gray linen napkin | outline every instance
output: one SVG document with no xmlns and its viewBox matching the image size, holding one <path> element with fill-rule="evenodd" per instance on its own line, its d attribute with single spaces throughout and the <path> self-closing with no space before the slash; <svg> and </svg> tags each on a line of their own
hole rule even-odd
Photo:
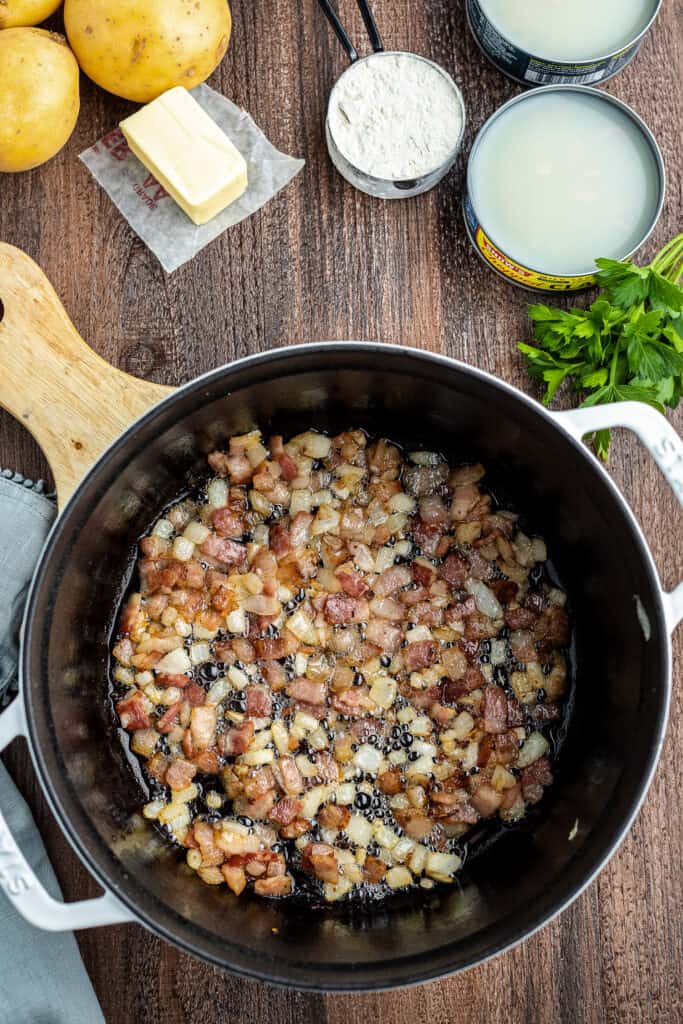
<svg viewBox="0 0 683 1024">
<path fill-rule="evenodd" d="M 104 1018 L 81 959 L 73 933 L 47 933 L 35 928 L 18 915 L 5 895 L 0 890 L 0 1024 L 103 1024 Z M 35 483 L 7 470 L 0 470 L 0 708 L 10 700 L 16 688 L 19 624 L 28 586 L 39 555 L 56 513 L 54 502 L 45 495 L 42 483 Z M 61 898 L 60 890 L 28 808 L 0 761 L 0 806 L 21 849 L 46 889 L 56 898 Z"/>
</svg>

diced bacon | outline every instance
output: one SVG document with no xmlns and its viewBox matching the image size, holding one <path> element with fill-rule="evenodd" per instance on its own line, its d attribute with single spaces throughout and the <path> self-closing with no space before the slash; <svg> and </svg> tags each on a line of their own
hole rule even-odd
<svg viewBox="0 0 683 1024">
<path fill-rule="evenodd" d="M 388 568 L 376 579 L 373 588 L 375 595 L 381 598 L 389 596 L 412 582 L 412 574 L 411 570 L 408 566 L 396 565 Z"/>
<path fill-rule="evenodd" d="M 441 497 L 437 495 L 430 495 L 422 498 L 419 503 L 420 518 L 429 526 L 439 526 L 443 528 L 448 524 L 449 518 L 449 514 Z"/>
<path fill-rule="evenodd" d="M 439 568 L 439 575 L 449 583 L 451 587 L 458 589 L 462 589 L 469 574 L 470 566 L 467 560 L 454 553 L 450 553 L 446 558 Z"/>
<path fill-rule="evenodd" d="M 466 484 L 454 487 L 453 497 L 451 505 L 451 517 L 457 521 L 466 521 L 469 515 L 477 504 L 480 498 L 480 493 L 478 487 L 473 484 Z"/>
<path fill-rule="evenodd" d="M 190 676 L 183 674 L 179 674 L 159 673 L 156 677 L 156 681 L 157 685 L 163 688 L 173 687 L 182 689 L 188 686 L 192 680 Z"/>
<path fill-rule="evenodd" d="M 214 746 L 216 737 L 217 710 L 212 706 L 192 707 L 190 726 L 190 732 L 194 748 L 198 751 Z"/>
<path fill-rule="evenodd" d="M 180 713 L 183 704 L 182 700 L 170 706 L 166 711 L 159 719 L 156 724 L 156 728 L 160 733 L 165 734 L 171 731 Z"/>
<path fill-rule="evenodd" d="M 312 514 L 304 512 L 298 512 L 290 522 L 290 543 L 292 548 L 298 548 L 307 542 L 310 537 L 310 528 L 314 518 Z"/>
<path fill-rule="evenodd" d="M 225 507 L 218 509 L 213 513 L 211 521 L 214 528 L 219 536 L 236 539 L 241 538 L 244 532 L 244 521 L 242 516 L 229 508 Z"/>
<path fill-rule="evenodd" d="M 192 705 L 198 707 L 206 703 L 206 693 L 202 686 L 197 683 L 191 682 L 185 689 L 183 696 L 184 700 L 188 701 Z"/>
<path fill-rule="evenodd" d="M 422 811 L 417 809 L 412 809 L 395 812 L 395 815 L 401 826 L 409 837 L 419 841 L 429 836 L 434 827 L 434 821 Z"/>
<path fill-rule="evenodd" d="M 303 789 L 303 780 L 300 771 L 293 758 L 285 756 L 279 759 L 277 766 L 280 774 L 281 784 L 284 791 L 290 795 L 298 795 Z"/>
<path fill-rule="evenodd" d="M 554 781 L 549 759 L 546 757 L 541 757 L 522 771 L 520 778 L 523 789 L 532 785 L 549 786 Z"/>
<path fill-rule="evenodd" d="M 471 797 L 471 803 L 478 813 L 483 817 L 489 817 L 498 810 L 502 802 L 503 798 L 502 794 L 497 792 L 493 787 L 486 783 L 482 783 Z"/>
<path fill-rule="evenodd" d="M 254 735 L 254 725 L 252 721 L 246 721 L 230 729 L 218 737 L 218 744 L 219 748 L 224 755 L 232 757 L 245 753 L 248 749 Z"/>
<path fill-rule="evenodd" d="M 480 612 L 475 611 L 465 619 L 465 637 L 469 640 L 478 640 L 496 637 L 498 631 L 498 626 L 496 622 L 488 616 Z"/>
<path fill-rule="evenodd" d="M 289 552 L 291 547 L 289 530 L 282 523 L 276 523 L 269 529 L 269 546 L 277 558 L 281 558 Z"/>
<path fill-rule="evenodd" d="M 470 595 L 465 600 L 453 605 L 449 605 L 445 612 L 445 618 L 447 622 L 452 623 L 461 621 L 473 614 L 476 610 L 476 604 L 474 598 Z"/>
<path fill-rule="evenodd" d="M 206 749 L 193 756 L 193 762 L 197 767 L 199 771 L 205 774 L 218 774 L 221 769 L 221 764 L 216 749 Z"/>
<path fill-rule="evenodd" d="M 246 548 L 244 545 L 228 539 L 221 538 L 212 534 L 205 540 L 200 549 L 203 554 L 212 559 L 222 564 L 229 565 L 238 565 L 242 563 L 246 556 Z"/>
<path fill-rule="evenodd" d="M 457 805 L 447 817 L 441 819 L 442 823 L 450 825 L 460 824 L 467 825 L 476 824 L 479 820 L 480 815 L 472 805 L 468 802 L 464 802 Z"/>
<path fill-rule="evenodd" d="M 360 598 L 370 589 L 369 585 L 361 574 L 351 570 L 346 570 L 343 572 L 337 572 L 337 578 L 345 593 L 354 598 Z"/>
<path fill-rule="evenodd" d="M 347 807 L 335 804 L 326 804 L 320 811 L 318 815 L 319 822 L 322 828 L 334 830 L 343 830 L 350 820 L 351 813 Z"/>
<path fill-rule="evenodd" d="M 300 677 L 292 681 L 287 687 L 287 693 L 292 699 L 316 705 L 325 703 L 327 696 L 327 685 L 322 682 L 314 682 L 304 677 Z"/>
<path fill-rule="evenodd" d="M 378 785 L 385 794 L 394 795 L 400 792 L 403 787 L 401 772 L 399 768 L 395 767 L 384 771 L 378 778 Z"/>
<path fill-rule="evenodd" d="M 363 874 L 365 881 L 371 884 L 378 884 L 385 876 L 387 869 L 387 864 L 381 858 L 373 856 L 367 856 L 363 865 Z"/>
<path fill-rule="evenodd" d="M 272 712 L 272 695 L 270 691 L 266 686 L 255 684 L 251 684 L 246 687 L 246 714 L 258 718 L 269 717 Z"/>
<path fill-rule="evenodd" d="M 335 759 L 330 753 L 324 752 L 320 752 L 315 755 L 314 760 L 317 776 L 325 783 L 336 783 L 340 776 L 339 767 Z"/>
<path fill-rule="evenodd" d="M 374 597 L 370 604 L 369 610 L 372 615 L 381 619 L 397 622 L 403 621 L 405 617 L 405 609 L 403 605 L 393 597 Z"/>
<path fill-rule="evenodd" d="M 489 580 L 493 573 L 492 563 L 485 558 L 478 550 L 471 550 L 468 554 L 468 558 L 470 565 L 470 575 L 483 581 Z"/>
<path fill-rule="evenodd" d="M 267 445 L 272 458 L 278 460 L 284 452 L 284 439 L 282 435 L 274 435 L 269 438 Z"/>
<path fill-rule="evenodd" d="M 248 459 L 243 452 L 231 452 L 231 454 L 227 455 L 221 465 L 224 465 L 227 472 L 223 475 L 229 475 L 232 483 L 237 484 L 245 484 L 250 480 L 253 474 L 253 469 Z M 220 471 L 218 465 L 214 466 L 209 455 L 209 463 L 216 471 Z"/>
<path fill-rule="evenodd" d="M 122 727 L 128 731 L 136 731 L 149 728 L 151 724 L 150 717 L 146 709 L 142 695 L 138 693 L 116 704 L 116 709 L 119 716 Z"/>
<path fill-rule="evenodd" d="M 524 607 L 536 612 L 539 614 L 547 607 L 547 600 L 544 594 L 540 592 L 530 591 L 525 596 L 523 602 Z"/>
<path fill-rule="evenodd" d="M 287 657 L 290 654 L 295 653 L 298 647 L 298 641 L 292 634 L 285 630 L 283 636 L 278 638 L 255 639 L 253 642 L 256 652 L 258 658 L 266 660 L 276 660 Z"/>
<path fill-rule="evenodd" d="M 325 619 L 331 624 L 342 625 L 367 620 L 369 613 L 369 607 L 367 601 L 342 594 L 330 595 L 325 605 L 324 614 Z"/>
<path fill-rule="evenodd" d="M 169 759 L 159 752 L 157 752 L 146 762 L 145 769 L 148 774 L 159 782 L 164 783 L 169 765 Z"/>
<path fill-rule="evenodd" d="M 166 784 L 173 790 L 181 790 L 187 787 L 191 783 L 197 772 L 197 768 L 194 764 L 182 759 L 179 759 L 172 762 L 166 773 Z"/>
<path fill-rule="evenodd" d="M 284 689 L 287 683 L 287 675 L 285 669 L 279 662 L 273 660 L 269 660 L 261 663 L 260 667 L 262 676 L 274 692 Z"/>
<path fill-rule="evenodd" d="M 413 535 L 415 542 L 424 554 L 430 557 L 437 557 L 437 553 L 443 538 L 443 530 L 438 526 L 431 526 L 425 523 L 421 519 L 417 519 L 414 523 L 413 528 Z"/>
<path fill-rule="evenodd" d="M 286 874 L 276 876 L 272 876 L 257 879 L 254 884 L 254 890 L 257 895 L 264 897 L 281 897 L 289 895 L 292 889 L 292 877 Z"/>
<path fill-rule="evenodd" d="M 564 647 L 569 644 L 570 638 L 569 618 L 565 609 L 557 605 L 553 605 L 543 611 L 534 627 L 534 637 L 546 651 Z"/>
<path fill-rule="evenodd" d="M 437 568 L 430 562 L 423 558 L 418 558 L 413 561 L 411 567 L 412 575 L 415 582 L 424 587 L 428 587 L 435 581 L 437 574 Z"/>
<path fill-rule="evenodd" d="M 510 644 L 512 653 L 514 657 L 519 663 L 524 664 L 536 661 L 538 656 L 533 641 L 531 633 L 527 631 L 515 631 L 510 636 Z"/>
<path fill-rule="evenodd" d="M 280 467 L 283 479 L 288 482 L 294 480 L 299 474 L 299 470 L 297 465 L 293 458 L 284 451 L 278 456 L 277 460 Z"/>
<path fill-rule="evenodd" d="M 113 655 L 122 666 L 127 667 L 131 665 L 131 659 L 134 654 L 135 648 L 133 644 L 129 638 L 124 638 L 115 644 L 112 650 Z"/>
<path fill-rule="evenodd" d="M 449 470 L 446 463 L 439 463 L 433 466 L 413 466 L 405 467 L 402 475 L 405 488 L 411 494 L 417 497 L 423 497 L 436 494 L 447 481 Z"/>
<path fill-rule="evenodd" d="M 414 672 L 428 667 L 436 661 L 438 647 L 435 641 L 426 640 L 413 643 L 409 643 L 404 653 L 404 658 L 408 672 Z"/>
<path fill-rule="evenodd" d="M 231 866 L 224 863 L 221 867 L 221 871 L 228 886 L 234 894 L 239 896 L 245 888 L 247 884 L 247 879 L 246 874 L 243 868 L 239 866 Z"/>
<path fill-rule="evenodd" d="M 425 587 L 414 583 L 411 587 L 398 593 L 398 600 L 403 604 L 409 607 L 424 603 L 429 600 L 429 590 Z"/>
<path fill-rule="evenodd" d="M 301 814 L 303 807 L 301 800 L 289 796 L 280 799 L 270 812 L 270 819 L 282 825 L 289 825 Z"/>
<path fill-rule="evenodd" d="M 347 508 L 342 513 L 340 525 L 340 535 L 343 539 L 354 540 L 363 535 L 365 524 L 365 513 L 363 509 L 359 508 Z"/>
<path fill-rule="evenodd" d="M 266 766 L 252 771 L 244 782 L 244 793 L 248 800 L 253 800 L 261 796 L 275 788 L 275 781 L 272 770 Z"/>
<path fill-rule="evenodd" d="M 339 866 L 335 856 L 333 847 L 322 843 L 310 843 L 303 849 L 302 860 L 302 865 L 305 871 L 315 875 L 322 881 L 336 884 L 339 874 Z"/>
<path fill-rule="evenodd" d="M 129 598 L 123 611 L 120 622 L 120 632 L 124 634 L 129 634 L 134 628 L 140 612 L 142 603 L 142 597 L 140 593 L 134 593 Z"/>
<path fill-rule="evenodd" d="M 224 477 L 228 475 L 228 465 L 227 461 L 228 457 L 226 453 L 218 451 L 214 451 L 209 454 L 207 460 L 212 470 L 218 475 Z"/>
<path fill-rule="evenodd" d="M 496 579 L 490 581 L 488 585 L 494 592 L 499 602 L 503 605 L 507 605 L 516 598 L 519 590 L 519 585 L 515 582 L 511 580 Z"/>
<path fill-rule="evenodd" d="M 524 725 L 524 712 L 516 698 L 508 694 L 507 699 L 507 722 L 510 727 L 514 728 Z"/>
<path fill-rule="evenodd" d="M 367 640 L 381 648 L 382 650 L 390 653 L 394 653 L 399 649 L 402 638 L 402 632 L 401 628 L 383 619 L 373 619 L 367 624 L 366 634 Z"/>
<path fill-rule="evenodd" d="M 537 613 L 527 608 L 519 608 L 515 609 L 509 609 L 505 611 L 504 617 L 505 625 L 512 630 L 524 630 L 531 629 L 534 625 L 538 617 Z"/>
<path fill-rule="evenodd" d="M 484 688 L 483 721 L 483 728 L 488 733 L 504 733 L 508 727 L 507 714 L 507 696 L 502 688 L 494 684 L 489 684 Z"/>
</svg>

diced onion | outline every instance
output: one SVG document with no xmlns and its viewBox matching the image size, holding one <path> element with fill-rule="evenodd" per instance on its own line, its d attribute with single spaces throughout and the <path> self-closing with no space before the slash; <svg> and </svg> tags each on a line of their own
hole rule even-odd
<svg viewBox="0 0 683 1024">
<path fill-rule="evenodd" d="M 177 648 L 164 656 L 155 666 L 155 672 L 165 674 L 185 674 L 189 672 L 191 668 L 191 662 L 189 656 L 183 648 Z"/>
<path fill-rule="evenodd" d="M 517 768 L 524 768 L 530 765 L 546 754 L 549 748 L 549 744 L 545 737 L 539 732 L 532 732 L 528 737 L 519 751 L 516 764 Z"/>
<path fill-rule="evenodd" d="M 194 520 L 188 524 L 183 533 L 183 537 L 195 545 L 199 545 L 203 544 L 210 534 L 210 530 L 203 524 L 198 521 Z"/>
<path fill-rule="evenodd" d="M 485 615 L 495 620 L 503 618 L 503 610 L 501 605 L 497 598 L 491 589 L 485 585 L 482 581 L 475 578 L 471 578 L 466 581 L 465 588 L 473 596 L 478 610 L 481 614 Z"/>
</svg>

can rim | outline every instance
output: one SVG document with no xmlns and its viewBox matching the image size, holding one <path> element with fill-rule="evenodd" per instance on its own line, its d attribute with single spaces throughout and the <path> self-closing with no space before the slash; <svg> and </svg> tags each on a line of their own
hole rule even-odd
<svg viewBox="0 0 683 1024">
<path fill-rule="evenodd" d="M 565 67 L 570 67 L 591 64 L 612 59 L 624 53 L 641 42 L 652 27 L 660 12 L 663 5 L 663 0 L 655 0 L 653 12 L 647 23 L 638 34 L 625 44 L 606 54 L 593 57 L 574 60 L 565 60 L 555 59 L 549 56 L 543 57 L 533 53 L 522 47 L 502 31 L 491 17 L 485 13 L 478 0 L 470 0 L 478 5 L 482 15 L 486 18 L 501 37 L 531 59 L 537 60 L 543 63 L 550 63 Z M 478 41 L 478 36 L 471 25 L 474 34 Z"/>
<path fill-rule="evenodd" d="M 484 136 L 494 122 L 510 108 L 525 101 L 529 101 L 543 93 L 569 92 L 586 94 L 617 107 L 630 118 L 639 129 L 648 143 L 655 160 L 659 181 L 659 196 L 649 228 L 635 246 L 618 259 L 628 260 L 641 248 L 650 237 L 660 218 L 666 195 L 666 168 L 661 150 L 653 132 L 637 112 L 622 100 L 610 94 L 585 85 L 557 84 L 538 87 L 510 99 L 495 111 L 480 128 L 473 142 L 468 159 L 466 178 L 466 191 L 476 215 L 477 211 L 471 199 L 472 193 L 472 170 L 473 160 Z M 595 265 L 577 273 L 563 273 L 549 274 L 546 270 L 523 263 L 524 268 L 536 274 L 565 278 L 569 280 L 576 280 L 596 273 Z M 478 220 L 487 237 L 500 252 L 515 262 L 520 262 L 503 247 L 499 245 L 494 236 L 487 230 L 487 226 Z"/>
<path fill-rule="evenodd" d="M 333 95 L 341 81 L 359 64 L 375 58 L 390 56 L 406 56 L 420 61 L 436 69 L 448 82 L 452 88 L 461 114 L 461 127 L 456 141 L 445 160 L 413 179 L 416 183 L 420 183 L 445 168 L 444 175 L 452 166 L 462 146 L 467 122 L 467 110 L 462 92 L 455 80 L 443 66 L 420 54 L 407 50 L 383 50 L 367 54 L 352 62 L 336 79 L 330 91 L 326 108 L 325 125 L 336 150 L 351 168 L 370 182 L 379 186 L 400 183 L 406 179 L 384 177 L 370 174 L 350 161 L 337 142 L 330 124 L 330 107 Z"/>
</svg>

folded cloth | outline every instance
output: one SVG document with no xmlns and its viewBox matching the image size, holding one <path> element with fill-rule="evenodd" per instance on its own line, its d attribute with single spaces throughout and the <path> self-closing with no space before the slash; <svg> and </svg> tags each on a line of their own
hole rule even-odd
<svg viewBox="0 0 683 1024">
<path fill-rule="evenodd" d="M 0 1024 L 103 1024 L 104 1018 L 81 959 L 73 933 L 46 933 L 26 923 L 0 889 Z M 35 483 L 7 470 L 0 470 L 0 703 L 8 703 L 16 690 L 19 630 L 24 602 L 33 571 L 56 512 L 54 501 L 45 495 L 42 483 Z M 0 761 L 0 807 L 19 846 L 45 888 L 56 898 L 61 898 L 60 890 L 28 808 Z"/>
</svg>

